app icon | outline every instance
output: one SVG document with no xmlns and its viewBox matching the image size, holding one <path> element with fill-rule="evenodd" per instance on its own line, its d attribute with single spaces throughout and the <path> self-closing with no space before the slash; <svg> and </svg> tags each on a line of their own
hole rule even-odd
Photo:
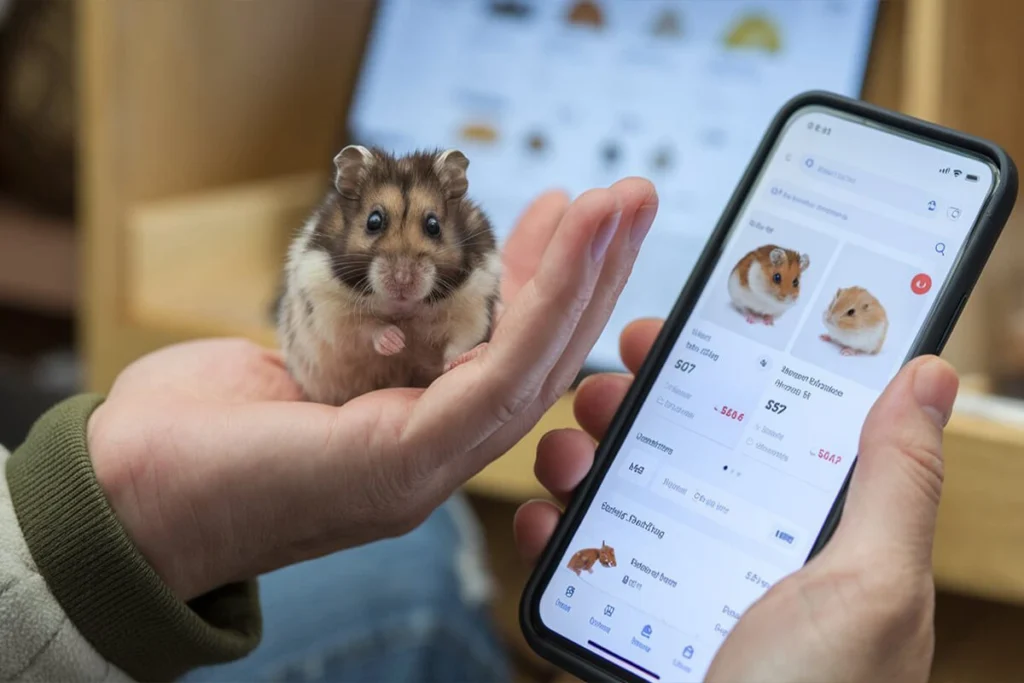
<svg viewBox="0 0 1024 683">
<path fill-rule="evenodd" d="M 688 645 L 683 649 L 682 656 L 686 659 L 692 659 L 694 652 L 694 648 Z"/>
<path fill-rule="evenodd" d="M 922 295 L 930 291 L 932 283 L 930 276 L 924 273 L 919 273 L 912 279 L 911 288 L 914 293 L 918 295 Z"/>
<path fill-rule="evenodd" d="M 945 243 L 941 242 L 937 242 L 935 246 L 935 251 L 939 254 L 944 256 L 946 247 Z"/>
<path fill-rule="evenodd" d="M 607 605 L 604 609 L 604 615 L 608 617 L 611 617 L 614 613 L 615 608 L 611 605 Z"/>
<path fill-rule="evenodd" d="M 948 217 L 952 220 L 956 220 L 960 217 L 961 211 L 958 207 L 949 207 L 947 211 Z"/>
<path fill-rule="evenodd" d="M 575 587 L 571 585 L 566 588 L 565 595 L 565 597 L 570 598 L 574 595 L 575 591 Z"/>
<path fill-rule="evenodd" d="M 651 625 L 645 625 L 641 632 L 642 637 L 649 638 L 653 631 Z"/>
<path fill-rule="evenodd" d="M 937 205 L 936 201 L 932 200 L 930 201 L 929 201 L 927 206 L 929 211 L 935 211 L 937 207 Z"/>
</svg>

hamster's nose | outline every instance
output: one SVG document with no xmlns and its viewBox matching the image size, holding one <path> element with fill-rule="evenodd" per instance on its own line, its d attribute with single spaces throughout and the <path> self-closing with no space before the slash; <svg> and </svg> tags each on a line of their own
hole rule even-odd
<svg viewBox="0 0 1024 683">
<path fill-rule="evenodd" d="M 399 286 L 404 287 L 412 283 L 413 278 L 411 270 L 408 266 L 398 266 L 394 271 L 393 276 L 395 281 Z"/>
</svg>

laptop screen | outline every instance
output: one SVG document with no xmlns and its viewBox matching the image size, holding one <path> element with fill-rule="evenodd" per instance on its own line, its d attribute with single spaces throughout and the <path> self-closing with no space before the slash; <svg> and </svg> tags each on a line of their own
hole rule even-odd
<svg viewBox="0 0 1024 683">
<path fill-rule="evenodd" d="M 560 188 L 573 195 L 633 174 L 651 179 L 661 201 L 658 215 L 610 321 L 588 358 L 585 371 L 619 370 L 618 336 L 631 319 L 668 314 L 772 116 L 787 99 L 807 89 L 823 89 L 854 97 L 860 95 L 877 11 L 877 0 L 380 0 L 348 121 L 352 141 L 403 153 L 419 148 L 458 147 L 469 157 L 470 196 L 491 216 L 499 241 L 504 241 L 526 204 L 545 189 Z"/>
</svg>

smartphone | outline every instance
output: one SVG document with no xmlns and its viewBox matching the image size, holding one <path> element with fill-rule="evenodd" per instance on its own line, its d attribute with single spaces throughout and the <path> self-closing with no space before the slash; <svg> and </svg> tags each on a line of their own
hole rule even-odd
<svg viewBox="0 0 1024 683">
<path fill-rule="evenodd" d="M 776 582 L 795 571 L 824 546 L 839 518 L 865 415 L 891 379 L 911 357 L 941 351 L 1013 207 L 1018 187 L 1014 162 L 995 144 L 844 97 L 814 90 L 794 98 L 776 115 L 598 450 L 594 466 L 574 496 L 525 589 L 519 614 L 526 639 L 539 654 L 583 679 L 620 681 L 701 680 L 723 641 L 745 610 Z"/>
</svg>

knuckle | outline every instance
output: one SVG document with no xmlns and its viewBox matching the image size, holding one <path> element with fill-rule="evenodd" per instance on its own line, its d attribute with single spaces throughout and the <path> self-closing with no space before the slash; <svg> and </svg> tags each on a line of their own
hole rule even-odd
<svg viewBox="0 0 1024 683">
<path fill-rule="evenodd" d="M 591 288 L 585 288 L 577 286 L 567 292 L 561 303 L 561 307 L 564 311 L 569 320 L 576 321 L 580 319 L 587 308 L 593 296 L 593 292 Z"/>
<path fill-rule="evenodd" d="M 535 400 L 534 391 L 526 389 L 519 389 L 506 393 L 496 404 L 494 411 L 495 420 L 502 425 L 510 423 L 526 410 L 529 405 Z"/>
<path fill-rule="evenodd" d="M 906 444 L 900 449 L 902 457 L 901 459 L 916 485 L 931 499 L 938 501 L 944 481 L 944 466 L 940 448 L 936 448 L 931 445 L 918 442 L 911 442 Z"/>
</svg>

